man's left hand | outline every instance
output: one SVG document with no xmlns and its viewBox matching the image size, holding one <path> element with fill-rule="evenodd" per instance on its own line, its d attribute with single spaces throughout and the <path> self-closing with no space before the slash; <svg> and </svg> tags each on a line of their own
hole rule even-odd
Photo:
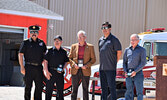
<svg viewBox="0 0 167 100">
<path fill-rule="evenodd" d="M 134 70 L 131 75 L 131 77 L 132 77 L 136 76 L 136 72 Z"/>
<path fill-rule="evenodd" d="M 80 68 L 85 69 L 88 67 L 84 66 Z"/>
<path fill-rule="evenodd" d="M 59 73 L 63 73 L 61 71 L 57 71 Z"/>
</svg>

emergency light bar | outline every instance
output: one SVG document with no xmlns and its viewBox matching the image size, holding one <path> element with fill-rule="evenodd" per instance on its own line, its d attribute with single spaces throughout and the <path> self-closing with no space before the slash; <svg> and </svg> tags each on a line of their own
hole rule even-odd
<svg viewBox="0 0 167 100">
<path fill-rule="evenodd" d="M 164 28 L 155 28 L 147 30 L 147 32 L 162 32 L 166 29 Z"/>
</svg>

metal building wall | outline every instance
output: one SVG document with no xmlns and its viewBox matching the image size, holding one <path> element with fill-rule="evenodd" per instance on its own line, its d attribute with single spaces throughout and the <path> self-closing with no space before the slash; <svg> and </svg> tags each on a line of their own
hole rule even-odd
<svg viewBox="0 0 167 100">
<path fill-rule="evenodd" d="M 51 41 L 49 41 L 53 38 L 53 34 L 59 34 L 63 35 L 64 39 L 65 39 L 64 44 L 69 45 L 75 42 L 77 42 L 76 39 L 76 33 L 81 29 L 82 29 L 87 32 L 88 37 L 87 41 L 94 44 L 95 45 L 97 45 L 97 41 L 102 34 L 100 29 L 101 25 L 104 21 L 108 21 L 112 23 L 113 28 L 112 33 L 118 37 L 122 43 L 122 45 L 129 44 L 129 41 L 126 41 L 126 38 L 129 38 L 129 34 L 138 32 L 143 31 L 145 11 L 145 0 L 94 0 L 50 0 L 50 9 L 64 16 L 64 21 L 50 21 L 50 23 L 51 27 L 53 23 L 53 30 L 50 30 L 50 34 L 48 37 L 48 42 L 50 45 Z"/>
<path fill-rule="evenodd" d="M 37 3 L 46 7 L 48 6 L 49 9 L 63 16 L 64 16 L 64 21 L 59 21 L 49 20 L 48 27 L 48 45 L 53 45 L 53 37 L 58 34 L 62 35 L 63 37 L 63 45 L 65 45 L 69 46 L 73 43 L 77 42 L 77 41 L 76 33 L 81 29 L 87 32 L 87 41 L 95 46 L 96 53 L 97 59 L 97 63 L 99 62 L 98 57 L 99 59 L 98 48 L 98 39 L 103 35 L 101 31 L 101 25 L 104 21 L 108 21 L 112 23 L 112 34 L 113 34 L 117 37 L 118 37 L 121 42 L 123 49 L 123 51 L 125 47 L 129 46 L 129 36 L 133 33 L 137 33 L 145 31 L 147 29 L 155 27 L 164 26 L 166 27 L 167 20 L 165 20 L 166 15 L 165 11 L 167 7 L 165 5 L 167 2 L 166 0 L 42 0 L 36 0 Z M 45 1 L 46 4 L 42 4 L 40 3 L 44 1 Z M 46 3 L 46 1 L 48 1 L 48 3 Z M 157 13 L 154 12 L 157 11 Z M 158 16 L 161 15 L 163 16 Z"/>
<path fill-rule="evenodd" d="M 167 0 L 148 0 L 147 7 L 147 12 L 146 27 L 147 29 L 159 27 L 163 27 L 167 28 L 167 5 L 166 7 L 167 3 Z"/>
<path fill-rule="evenodd" d="M 48 6 L 49 0 L 28 0 L 31 1 L 40 5 L 43 7 L 48 9 Z"/>
</svg>

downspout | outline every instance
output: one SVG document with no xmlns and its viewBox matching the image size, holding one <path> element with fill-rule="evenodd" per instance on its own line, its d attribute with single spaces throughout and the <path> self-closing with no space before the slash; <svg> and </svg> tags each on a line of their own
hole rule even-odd
<svg viewBox="0 0 167 100">
<path fill-rule="evenodd" d="M 144 32 L 146 32 L 147 28 L 147 17 L 148 5 L 148 0 L 145 0 L 145 14 L 144 27 Z"/>
<path fill-rule="evenodd" d="M 46 45 L 48 45 L 48 39 L 49 27 L 49 19 L 47 19 L 47 41 Z M 50 0 L 48 0 L 48 10 L 50 10 Z"/>
</svg>

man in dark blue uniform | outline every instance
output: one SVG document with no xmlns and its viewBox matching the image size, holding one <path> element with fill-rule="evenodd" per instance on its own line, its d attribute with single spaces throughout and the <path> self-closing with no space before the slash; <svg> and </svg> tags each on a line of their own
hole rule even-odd
<svg viewBox="0 0 167 100">
<path fill-rule="evenodd" d="M 56 99 L 57 100 L 64 100 L 63 94 L 64 84 L 64 69 L 66 65 L 69 60 L 67 56 L 67 52 L 61 47 L 62 41 L 62 37 L 58 35 L 56 37 L 55 35 L 54 42 L 54 47 L 48 50 L 48 51 L 45 56 L 44 65 L 44 70 L 46 74 L 47 75 L 45 75 L 47 79 L 46 86 L 46 93 L 45 100 L 51 100 L 53 90 L 55 81 L 56 83 L 57 91 L 58 93 Z"/>
<path fill-rule="evenodd" d="M 25 74 L 25 94 L 24 96 L 25 100 L 30 100 L 31 98 L 31 91 L 33 80 L 35 83 L 35 89 L 34 96 L 34 100 L 42 100 L 42 88 L 43 82 L 42 84 L 43 78 L 43 65 L 42 67 L 43 58 L 47 48 L 44 42 L 38 38 L 38 35 L 40 28 L 41 27 L 37 26 L 34 25 L 29 27 L 30 33 L 30 38 L 26 40 L 23 41 L 20 47 L 19 54 L 19 61 L 21 68 L 21 72 L 24 76 Z M 23 61 L 23 57 L 24 55 L 25 65 L 24 67 Z"/>
</svg>

